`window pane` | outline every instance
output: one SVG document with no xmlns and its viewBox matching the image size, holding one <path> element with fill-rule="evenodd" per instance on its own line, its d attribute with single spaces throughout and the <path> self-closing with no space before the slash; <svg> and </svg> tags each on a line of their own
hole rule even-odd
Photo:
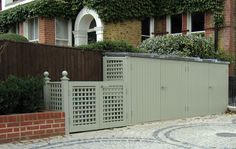
<svg viewBox="0 0 236 149">
<path fill-rule="evenodd" d="M 176 15 L 172 15 L 171 18 L 171 33 L 181 33 L 182 31 L 182 14 L 178 14 Z"/>
<path fill-rule="evenodd" d="M 94 18 L 90 24 L 89 30 L 90 29 L 92 29 L 96 27 L 96 22 Z"/>
<path fill-rule="evenodd" d="M 28 39 L 30 40 L 34 40 L 34 19 L 30 19 L 29 21 L 28 19 Z"/>
<path fill-rule="evenodd" d="M 57 18 L 56 21 L 56 38 L 59 39 L 68 39 L 68 21 L 64 19 L 60 18 Z"/>
<path fill-rule="evenodd" d="M 88 32 L 88 44 L 97 42 L 97 36 L 95 31 L 93 32 Z"/>
<path fill-rule="evenodd" d="M 35 35 L 34 36 L 34 40 L 38 39 L 38 18 L 35 18 L 34 24 L 35 22 L 34 27 Z"/>
<path fill-rule="evenodd" d="M 146 35 L 150 36 L 150 18 L 144 18 L 146 19 L 142 20 L 142 35 Z"/>
<path fill-rule="evenodd" d="M 68 46 L 68 41 L 58 40 L 56 40 L 56 45 L 63 46 Z"/>
<path fill-rule="evenodd" d="M 191 21 L 192 25 L 192 32 L 200 31 L 204 31 L 204 27 L 205 21 L 204 13 L 195 13 L 191 14 L 192 23 Z"/>
</svg>

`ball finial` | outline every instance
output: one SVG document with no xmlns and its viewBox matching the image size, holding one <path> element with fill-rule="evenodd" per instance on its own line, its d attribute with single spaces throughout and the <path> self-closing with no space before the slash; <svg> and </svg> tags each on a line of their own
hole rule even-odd
<svg viewBox="0 0 236 149">
<path fill-rule="evenodd" d="M 47 71 L 44 72 L 44 77 L 48 77 L 49 76 L 49 72 Z"/>
<path fill-rule="evenodd" d="M 68 73 L 67 71 L 63 71 L 62 74 L 63 77 L 67 77 Z"/>
</svg>

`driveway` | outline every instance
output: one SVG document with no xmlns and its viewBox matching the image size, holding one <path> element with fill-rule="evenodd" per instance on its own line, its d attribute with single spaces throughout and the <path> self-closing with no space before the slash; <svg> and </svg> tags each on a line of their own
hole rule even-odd
<svg viewBox="0 0 236 149">
<path fill-rule="evenodd" d="M 193 118 L 176 120 L 172 121 L 158 122 L 141 125 L 132 126 L 121 128 L 112 129 L 88 132 L 73 134 L 67 136 L 50 138 L 38 140 L 28 141 L 24 141 L 16 143 L 0 145 L 1 149 L 5 148 L 16 149 L 32 149 L 36 148 L 45 149 L 110 149 L 159 149 L 166 148 L 164 149 L 194 148 L 198 149 L 219 148 L 229 149 L 234 148 L 236 149 L 236 115 L 224 114 L 226 115 L 216 115 L 204 117 L 197 117 Z"/>
</svg>

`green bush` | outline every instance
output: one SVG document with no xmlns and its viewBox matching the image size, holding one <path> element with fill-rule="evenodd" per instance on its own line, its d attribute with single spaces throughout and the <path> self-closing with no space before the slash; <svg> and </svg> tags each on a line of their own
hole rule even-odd
<svg viewBox="0 0 236 149">
<path fill-rule="evenodd" d="M 137 48 L 135 48 L 130 44 L 124 41 L 100 41 L 102 42 L 98 42 L 86 45 L 82 45 L 77 48 L 79 48 L 85 50 L 94 50 L 110 52 L 139 52 Z"/>
<path fill-rule="evenodd" d="M 215 51 L 214 43 L 211 39 L 204 37 L 193 35 L 184 36 L 180 35 L 167 35 L 163 36 L 160 36 L 146 40 L 138 47 L 149 52 L 153 53 L 157 53 L 161 55 L 174 55 L 188 57 L 198 57 L 207 59 L 214 58 L 221 60 L 230 60 L 231 58 L 221 50 Z"/>
<path fill-rule="evenodd" d="M 18 78 L 14 76 L 9 76 L 5 81 L 1 81 L 0 84 L 0 115 L 6 114 L 25 113 L 37 112 L 38 111 L 42 108 L 43 104 L 43 98 L 42 94 L 44 84 L 43 79 L 36 78 L 32 77 L 22 78 Z"/>
<path fill-rule="evenodd" d="M 17 34 L 7 33 L 5 34 L 0 34 L 0 40 L 7 40 L 19 42 L 28 42 L 27 38 L 26 38 L 23 36 Z"/>
</svg>

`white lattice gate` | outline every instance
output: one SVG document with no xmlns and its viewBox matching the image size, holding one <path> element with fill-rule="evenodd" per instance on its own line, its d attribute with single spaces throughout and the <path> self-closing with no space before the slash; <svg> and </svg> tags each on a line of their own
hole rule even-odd
<svg viewBox="0 0 236 149">
<path fill-rule="evenodd" d="M 74 132 L 90 130 L 115 127 L 127 125 L 127 118 L 126 114 L 127 114 L 126 104 L 127 102 L 125 96 L 125 90 L 124 86 L 122 82 L 116 82 L 111 81 L 107 82 L 69 82 L 69 90 L 70 96 L 69 94 L 70 127 L 70 132 Z"/>
</svg>

